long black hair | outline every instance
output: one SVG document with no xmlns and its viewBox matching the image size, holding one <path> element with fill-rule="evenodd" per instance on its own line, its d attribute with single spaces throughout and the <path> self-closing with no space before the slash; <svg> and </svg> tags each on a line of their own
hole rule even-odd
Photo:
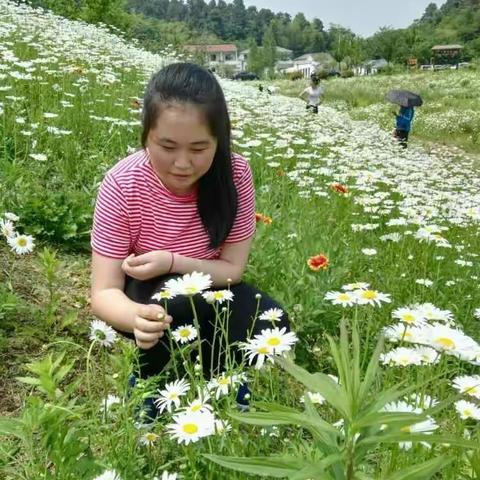
<svg viewBox="0 0 480 480">
<path fill-rule="evenodd" d="M 168 65 L 152 76 L 145 93 L 142 115 L 142 125 L 143 129 L 141 137 L 142 146 L 146 148 L 147 137 L 151 129 L 154 128 L 163 106 L 176 103 L 186 103 L 194 105 L 204 113 L 209 126 L 210 132 L 217 140 L 217 147 L 211 167 L 199 180 L 198 197 L 197 201 L 198 211 L 205 229 L 209 236 L 211 248 L 217 248 L 223 244 L 233 225 L 237 211 L 237 193 L 233 180 L 231 146 L 231 125 L 225 98 L 221 87 L 213 74 L 197 65 L 189 63 L 177 63 Z"/>
</svg>

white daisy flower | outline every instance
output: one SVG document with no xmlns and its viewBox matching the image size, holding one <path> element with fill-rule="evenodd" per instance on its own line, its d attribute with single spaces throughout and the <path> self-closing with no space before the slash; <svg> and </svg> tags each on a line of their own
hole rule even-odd
<svg viewBox="0 0 480 480">
<path fill-rule="evenodd" d="M 219 419 L 215 420 L 215 432 L 217 435 L 221 435 L 228 432 L 232 430 L 232 426 L 229 422 L 225 420 L 224 420 Z"/>
<path fill-rule="evenodd" d="M 466 394 L 474 397 L 480 400 L 480 375 L 467 375 L 455 377 L 452 382 L 452 386 L 462 394 Z"/>
<path fill-rule="evenodd" d="M 176 279 L 172 279 L 166 282 L 165 287 L 171 291 L 174 295 L 181 295 L 192 296 L 201 292 L 211 287 L 212 283 L 211 276 L 208 274 L 199 273 L 195 271 L 190 274 L 185 274 L 182 278 Z"/>
<path fill-rule="evenodd" d="M 320 393 L 307 391 L 307 394 L 310 400 L 313 404 L 322 405 L 325 401 L 325 399 Z M 305 403 L 305 396 L 303 396 L 299 399 L 301 403 Z"/>
<path fill-rule="evenodd" d="M 366 256 L 373 256 L 377 255 L 377 250 L 373 248 L 364 248 L 360 251 Z"/>
<path fill-rule="evenodd" d="M 162 291 L 158 292 L 151 297 L 151 299 L 159 302 L 164 299 L 169 300 L 174 298 L 175 294 L 169 289 L 163 289 Z"/>
<path fill-rule="evenodd" d="M 105 347 L 110 347 L 114 344 L 117 339 L 117 334 L 114 329 L 101 320 L 93 320 L 90 325 L 90 332 L 89 339 L 96 342 Z"/>
<path fill-rule="evenodd" d="M 185 445 L 196 442 L 202 438 L 209 436 L 215 433 L 215 416 L 210 412 L 185 413 L 187 412 L 172 417 L 174 422 L 166 426 L 166 429 L 174 440 L 175 438 L 179 444 L 185 443 Z"/>
<path fill-rule="evenodd" d="M 352 283 L 344 285 L 341 288 L 346 291 L 351 291 L 361 289 L 368 289 L 370 285 L 369 283 L 363 282 L 354 282 L 356 283 Z"/>
<path fill-rule="evenodd" d="M 12 221 L 10 220 L 5 220 L 0 218 L 0 231 L 3 236 L 7 238 L 11 238 L 15 237 L 15 228 Z"/>
<path fill-rule="evenodd" d="M 176 473 L 169 473 L 168 471 L 164 471 L 162 474 L 162 475 L 161 479 L 157 478 L 159 477 L 154 477 L 154 479 L 152 480 L 173 480 L 177 480 L 178 476 L 178 474 Z"/>
<path fill-rule="evenodd" d="M 144 446 L 153 446 L 160 436 L 156 434 L 153 432 L 147 432 L 141 436 L 139 440 L 139 443 Z"/>
<path fill-rule="evenodd" d="M 18 233 L 11 237 L 7 237 L 7 241 L 9 245 L 16 254 L 21 255 L 32 252 L 35 246 L 33 237 L 29 235 L 19 235 Z"/>
<path fill-rule="evenodd" d="M 433 281 L 432 281 L 428 279 L 417 279 L 415 282 L 420 285 L 427 287 L 431 287 L 433 285 Z"/>
<path fill-rule="evenodd" d="M 473 403 L 464 400 L 460 400 L 455 403 L 455 407 L 461 419 L 464 420 L 471 419 L 476 420 L 480 420 L 480 408 Z"/>
<path fill-rule="evenodd" d="M 207 387 L 210 392 L 215 391 L 215 398 L 218 400 L 221 396 L 225 396 L 229 394 L 231 388 L 246 381 L 246 375 L 227 375 L 224 371 L 220 376 L 213 378 L 208 382 Z"/>
<path fill-rule="evenodd" d="M 203 397 L 200 397 L 190 402 L 189 403 L 185 408 L 185 412 L 189 413 L 193 413 L 202 412 L 200 413 L 209 412 L 213 412 L 213 407 L 209 404 L 207 403 L 210 399 L 209 395 L 207 395 Z"/>
<path fill-rule="evenodd" d="M 259 316 L 259 320 L 263 320 L 267 321 L 274 322 L 280 321 L 284 313 L 282 309 L 277 308 L 273 308 L 264 312 Z"/>
<path fill-rule="evenodd" d="M 187 343 L 197 338 L 198 333 L 195 327 L 191 325 L 185 324 L 172 331 L 172 334 L 175 340 L 180 343 L 183 344 Z"/>
<path fill-rule="evenodd" d="M 234 294 L 229 290 L 217 290 L 215 291 L 207 291 L 202 294 L 207 303 L 211 303 L 212 304 L 216 302 L 220 305 L 226 301 L 232 301 Z"/>
<path fill-rule="evenodd" d="M 108 396 L 101 403 L 100 411 L 101 410 L 102 411 L 107 410 L 114 405 L 122 403 L 120 398 L 119 397 L 112 394 L 108 394 Z"/>
<path fill-rule="evenodd" d="M 406 308 L 398 308 L 392 312 L 392 317 L 398 319 L 402 322 L 409 325 L 414 325 L 419 326 L 423 325 L 426 321 L 425 317 L 418 311 L 414 309 Z"/>
<path fill-rule="evenodd" d="M 392 365 L 399 366 L 403 367 L 411 365 L 422 365 L 422 358 L 415 350 L 411 348 L 400 347 L 385 354 L 380 354 L 380 361 L 385 365 Z"/>
<path fill-rule="evenodd" d="M 256 335 L 253 341 L 258 344 L 267 346 L 273 348 L 273 353 L 278 355 L 291 350 L 292 345 L 294 345 L 298 339 L 294 332 L 287 332 L 284 326 L 281 330 L 277 327 L 272 329 L 265 329 L 261 331 L 261 334 Z"/>
<path fill-rule="evenodd" d="M 5 212 L 3 216 L 8 220 L 14 222 L 20 221 L 19 220 L 19 216 L 11 212 Z"/>
<path fill-rule="evenodd" d="M 341 292 L 330 291 L 325 295 L 324 299 L 329 300 L 335 305 L 341 305 L 345 307 L 349 306 L 350 307 L 356 304 L 356 299 L 351 292 L 347 291 Z"/>
<path fill-rule="evenodd" d="M 154 403 L 161 413 L 166 409 L 168 412 L 172 412 L 174 406 L 179 409 L 181 401 L 180 397 L 184 396 L 190 389 L 190 384 L 186 380 L 182 379 L 166 384 L 163 390 L 158 389 L 159 396 L 154 402 Z"/>
<path fill-rule="evenodd" d="M 475 309 L 474 314 L 473 314 L 475 318 L 480 319 L 480 308 L 476 308 L 478 309 Z"/>
<path fill-rule="evenodd" d="M 466 351 L 477 346 L 475 342 L 461 331 L 439 323 L 435 323 L 426 328 L 426 340 L 428 345 L 440 351 L 444 351 L 448 353 L 453 353 L 456 351 Z"/>
<path fill-rule="evenodd" d="M 390 295 L 379 292 L 375 290 L 367 289 L 360 289 L 353 291 L 353 294 L 356 299 L 358 304 L 361 305 L 382 306 L 381 305 L 382 302 L 389 303 L 391 302 Z"/>
<path fill-rule="evenodd" d="M 121 478 L 117 473 L 115 470 L 109 470 L 107 471 L 106 471 L 102 474 L 94 478 L 94 480 L 121 480 Z"/>
<path fill-rule="evenodd" d="M 273 362 L 273 347 L 269 347 L 268 345 L 261 344 L 251 341 L 245 344 L 241 347 L 246 353 L 247 359 L 250 366 L 256 358 L 255 369 L 261 369 L 266 361 Z"/>
</svg>

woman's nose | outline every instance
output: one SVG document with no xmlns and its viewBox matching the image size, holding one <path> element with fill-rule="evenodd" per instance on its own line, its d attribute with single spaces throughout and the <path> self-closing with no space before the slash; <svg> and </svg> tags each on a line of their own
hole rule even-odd
<svg viewBox="0 0 480 480">
<path fill-rule="evenodd" d="M 178 155 L 175 160 L 174 165 L 177 168 L 182 169 L 186 169 L 190 168 L 191 164 L 189 153 L 186 151 L 182 151 L 184 152 L 179 152 Z"/>
</svg>

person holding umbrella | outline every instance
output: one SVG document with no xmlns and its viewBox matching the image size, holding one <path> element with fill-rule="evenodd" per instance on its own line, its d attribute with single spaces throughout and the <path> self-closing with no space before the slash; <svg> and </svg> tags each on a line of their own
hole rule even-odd
<svg viewBox="0 0 480 480">
<path fill-rule="evenodd" d="M 415 112 L 413 107 L 422 105 L 423 101 L 419 95 L 405 90 L 392 90 L 387 95 L 387 100 L 400 106 L 399 112 L 394 114 L 396 118 L 396 127 L 394 133 L 395 137 L 403 148 L 407 148 L 409 135 Z"/>
</svg>

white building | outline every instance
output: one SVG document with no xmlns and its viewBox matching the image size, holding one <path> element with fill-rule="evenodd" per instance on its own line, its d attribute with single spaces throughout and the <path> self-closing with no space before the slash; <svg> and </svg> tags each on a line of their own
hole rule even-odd
<svg viewBox="0 0 480 480">
<path fill-rule="evenodd" d="M 329 69 L 334 68 L 336 63 L 332 56 L 325 52 L 320 52 L 316 53 L 307 53 L 292 60 L 293 65 L 283 69 L 279 64 L 279 71 L 286 73 L 291 73 L 300 72 L 304 78 L 308 78 L 314 73 L 321 69 Z"/>
<path fill-rule="evenodd" d="M 230 68 L 235 72 L 240 71 L 241 69 L 241 64 L 238 57 L 238 50 L 235 44 L 220 44 L 216 45 L 185 45 L 183 50 L 193 55 L 199 55 L 203 56 L 205 62 L 209 68 L 214 69 L 219 67 Z"/>
</svg>

